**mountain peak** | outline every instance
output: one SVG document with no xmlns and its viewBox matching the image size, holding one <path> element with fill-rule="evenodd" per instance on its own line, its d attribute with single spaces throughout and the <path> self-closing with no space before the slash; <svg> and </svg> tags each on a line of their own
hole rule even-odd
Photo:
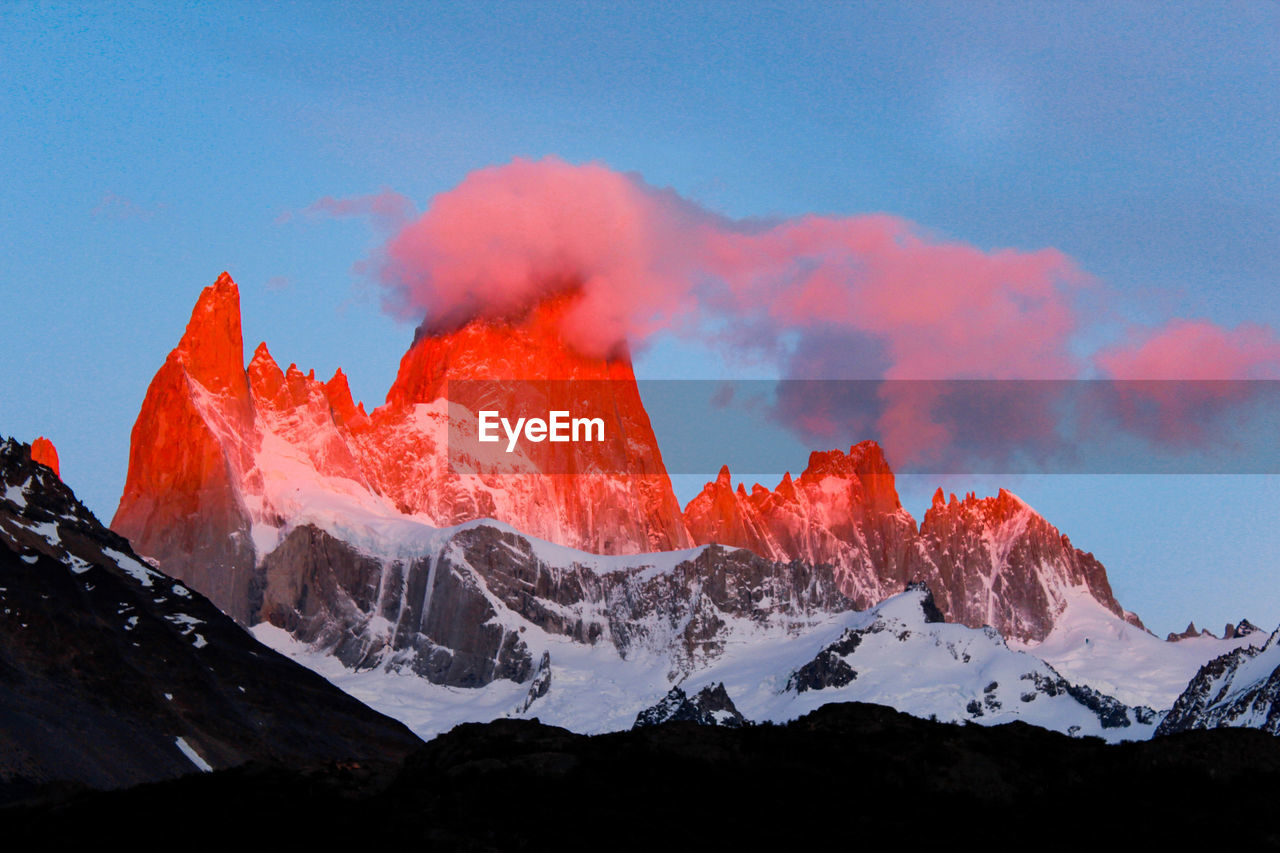
<svg viewBox="0 0 1280 853">
<path fill-rule="evenodd" d="M 894 512 L 902 506 L 896 490 L 895 479 L 881 448 L 875 441 L 867 440 L 851 446 L 847 455 L 838 449 L 811 452 L 807 466 L 800 476 L 802 482 L 813 482 L 829 477 L 860 481 L 864 493 L 864 503 L 875 512 Z"/>
<path fill-rule="evenodd" d="M 51 441 L 43 436 L 39 436 L 31 443 L 31 458 L 33 462 L 44 464 L 60 477 L 59 460 L 55 446 Z"/>
<path fill-rule="evenodd" d="M 240 305 L 238 287 L 227 272 L 223 272 L 214 284 L 203 289 L 194 307 L 183 337 L 171 356 L 181 362 L 189 376 L 212 393 L 247 396 L 248 387 L 244 369 Z"/>
<path fill-rule="evenodd" d="M 352 395 L 346 375 L 339 366 L 332 378 L 322 385 L 337 424 L 351 426 L 363 415 L 362 410 L 357 408 Z"/>
<path fill-rule="evenodd" d="M 563 332 L 563 320 L 575 303 L 571 296 L 561 295 L 543 301 L 518 316 L 500 318 L 478 317 L 461 326 L 446 330 L 420 328 L 409 351 L 402 358 L 395 382 L 387 393 L 387 405 L 398 408 L 417 403 L 429 403 L 443 396 L 446 379 L 479 380 L 616 380 L 631 384 L 635 381 L 628 351 L 619 347 L 605 358 L 582 354 L 568 343 Z"/>
</svg>

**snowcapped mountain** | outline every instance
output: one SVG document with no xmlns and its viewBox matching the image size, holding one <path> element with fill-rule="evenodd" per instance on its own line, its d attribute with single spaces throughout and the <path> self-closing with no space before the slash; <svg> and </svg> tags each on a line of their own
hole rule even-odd
<svg viewBox="0 0 1280 853">
<path fill-rule="evenodd" d="M 1276 630 L 1261 648 L 1245 646 L 1218 657 L 1201 667 L 1161 724 L 1158 733 L 1167 734 L 1188 730 L 1226 727 L 1257 728 L 1273 734 L 1280 734 L 1280 630 Z"/>
<path fill-rule="evenodd" d="M 1176 642 L 1162 641 L 1147 631 L 1117 617 L 1102 605 L 1083 587 L 1067 594 L 1065 606 L 1049 635 L 1041 643 L 1010 640 L 1010 646 L 1034 654 L 1049 663 L 1067 678 L 1113 696 L 1131 705 L 1144 705 L 1160 709 L 1170 709 L 1200 668 L 1208 661 L 1238 649 L 1262 644 L 1267 636 L 1260 632 L 1247 632 L 1224 639 L 1200 635 Z"/>
<path fill-rule="evenodd" d="M 747 719 L 787 719 L 825 702 L 846 699 L 881 702 L 926 716 L 988 723 L 1017 718 L 1064 730 L 1133 738 L 1153 729 L 1155 716 L 1142 708 L 1168 709 L 1201 663 L 1252 639 L 1157 641 L 1115 600 L 1102 565 L 1009 491 L 987 498 L 937 495 L 919 526 L 898 500 L 893 473 L 876 443 L 812 454 L 805 470 L 774 488 L 734 486 L 727 468 L 680 512 L 625 353 L 606 359 L 584 357 L 561 344 L 557 320 L 567 304 L 553 299 L 515 320 L 484 320 L 417 336 L 383 405 L 371 412 L 355 404 L 341 370 L 325 383 L 291 365 L 282 371 L 263 344 L 244 367 L 237 287 L 226 274 L 202 293 L 183 337 L 153 381 L 133 432 L 127 483 L 113 524 L 144 552 L 275 646 L 425 735 L 462 721 L 532 713 L 586 732 L 625 728 L 666 697 L 674 708 L 719 682 Z M 519 391 L 545 403 L 565 389 L 609 414 L 624 443 L 566 451 L 543 445 L 514 455 L 536 474 L 458 474 L 448 459 L 451 424 L 475 429 L 475 413 L 444 397 L 447 382 L 531 378 Z M 899 593 L 917 584 L 943 621 L 916 624 L 921 602 L 903 605 Z"/>
<path fill-rule="evenodd" d="M 1159 718 L 1151 708 L 1131 707 L 1097 691 L 1069 681 L 1035 655 L 1010 649 L 995 631 L 944 623 L 926 588 L 916 586 L 866 611 L 822 612 L 777 599 L 777 592 L 750 587 L 758 556 L 711 547 L 697 551 L 694 560 L 659 562 L 639 570 L 618 567 L 625 558 L 592 558 L 485 525 L 465 526 L 450 535 L 475 534 L 490 545 L 451 565 L 450 571 L 467 573 L 494 609 L 488 622 L 519 642 L 524 660 L 541 662 L 523 669 L 524 681 L 500 677 L 466 690 L 414 676 L 390 654 L 374 669 L 349 668 L 323 646 L 309 644 L 267 622 L 252 629 L 257 638 L 316 670 L 369 705 L 401 720 L 426 739 L 462 723 L 508 717 L 532 717 L 579 732 L 600 733 L 671 718 L 700 718 L 719 714 L 757 722 L 790 720 L 830 702 L 859 701 L 887 705 L 918 716 L 988 725 L 1020 720 L 1066 733 L 1096 735 L 1112 740 L 1148 738 Z M 644 581 L 611 598 L 611 608 L 584 608 L 623 619 L 581 622 L 582 604 L 566 613 L 527 608 L 528 598 L 490 591 L 486 580 L 505 574 L 486 565 L 486 558 L 526 550 L 561 559 L 559 567 L 543 564 L 537 586 L 554 585 L 567 564 L 581 574 L 597 576 L 597 588 Z M 748 562 L 711 574 L 694 608 L 661 594 L 684 581 L 681 575 L 736 553 Z M 633 605 L 632 594 L 645 589 L 659 592 L 641 619 L 619 608 Z M 771 611 L 734 609 L 733 587 L 771 604 Z M 640 633 L 614 633 L 637 622 L 647 629 Z"/>
<path fill-rule="evenodd" d="M 416 516 L 440 527 L 487 516 L 505 521 L 533 535 L 602 553 L 633 553 L 687 547 L 688 536 L 627 359 L 587 359 L 558 343 L 559 303 L 545 304 L 517 322 L 479 321 L 447 334 L 420 337 L 404 358 L 386 404 L 369 414 L 354 404 L 341 371 L 325 384 L 292 366 L 282 372 L 263 344 L 245 369 L 237 286 L 225 273 L 199 297 L 185 334 L 152 382 L 132 434 L 128 477 L 112 526 L 170 571 L 203 591 L 241 623 L 250 620 L 261 582 L 258 563 L 278 545 L 284 526 L 317 495 L 355 495 L 368 508 L 387 517 Z M 452 471 L 448 457 L 449 404 L 443 395 L 445 379 L 524 378 L 557 381 L 609 396 L 593 406 L 613 413 L 610 433 L 628 436 L 622 457 L 597 461 L 580 474 L 464 476 Z"/>
<path fill-rule="evenodd" d="M 564 297 L 544 303 L 515 321 L 476 320 L 452 330 L 420 334 L 403 359 L 386 403 L 369 414 L 353 401 L 342 371 L 325 383 L 291 365 L 282 371 L 263 344 L 244 367 L 238 289 L 225 273 L 201 294 L 185 333 L 153 380 L 133 431 L 127 482 L 112 525 L 168 571 L 192 584 L 244 625 L 257 620 L 265 605 L 264 594 L 298 543 L 270 559 L 313 508 L 338 501 L 393 525 L 406 518 L 441 528 L 484 517 L 499 519 L 527 535 L 599 554 L 640 554 L 714 543 L 744 548 L 775 562 L 832 566 L 842 596 L 864 609 L 916 580 L 929 585 L 947 619 L 974 627 L 991 625 L 1008 637 L 1037 642 L 1048 635 L 1072 591 L 1083 588 L 1116 617 L 1140 624 L 1114 600 L 1103 568 L 1012 494 L 945 502 L 939 495 L 920 526 L 900 505 L 891 470 L 878 446 L 867 441 L 843 451 L 815 452 L 798 479 L 786 475 L 776 489 L 732 487 L 727 469 L 680 512 L 625 352 L 608 359 L 588 358 L 563 345 L 558 320 L 568 307 Z M 520 394 L 559 382 L 611 419 L 609 433 L 627 436 L 622 445 L 574 445 L 566 461 L 562 445 L 534 444 L 523 460 L 538 474 L 458 474 L 448 459 L 449 427 L 475 417 L 444 397 L 448 381 L 530 379 Z M 315 603 L 316 608 L 342 609 L 344 602 Z"/>
<path fill-rule="evenodd" d="M 135 554 L 127 541 L 100 524 L 48 466 L 33 460 L 32 449 L 11 439 L 0 443 L 0 799 L 42 782 L 71 780 L 97 787 L 113 787 L 239 764 L 252 759 L 296 764 L 337 758 L 398 759 L 418 743 L 402 726 L 360 704 L 315 675 L 261 645 L 199 593 L 154 569 Z"/>
</svg>

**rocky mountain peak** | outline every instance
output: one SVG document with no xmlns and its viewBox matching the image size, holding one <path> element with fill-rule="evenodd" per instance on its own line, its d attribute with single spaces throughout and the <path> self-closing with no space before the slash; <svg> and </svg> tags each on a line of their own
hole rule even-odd
<svg viewBox="0 0 1280 853">
<path fill-rule="evenodd" d="M 920 526 L 902 507 L 884 450 L 872 440 L 813 454 L 798 478 L 787 473 L 775 489 L 734 484 L 727 466 L 681 512 L 625 350 L 597 358 L 577 351 L 565 341 L 562 324 L 576 297 L 571 293 L 547 300 L 514 317 L 480 317 L 450 328 L 422 328 L 404 357 L 386 403 L 368 415 L 354 403 L 345 373 L 323 382 L 292 364 L 283 372 L 263 343 L 243 369 L 238 290 L 228 275 L 201 293 L 182 341 L 152 382 L 134 430 L 128 479 L 114 525 L 147 554 L 206 593 L 239 620 L 252 615 L 262 561 L 301 520 L 313 498 L 337 499 L 357 513 L 418 517 L 440 528 L 480 518 L 497 518 L 532 536 L 599 554 L 632 554 L 714 543 L 742 547 L 776 563 L 832 566 L 841 593 L 862 608 L 882 600 L 916 578 L 928 584 L 946 618 L 973 626 L 992 625 L 1007 635 L 1036 641 L 1045 638 L 1071 589 L 1087 586 L 1093 596 L 1122 618 L 1102 568 L 1010 492 L 943 503 L 940 490 Z M 455 422 L 458 380 L 518 380 L 510 398 L 501 384 L 484 390 L 486 407 L 532 417 L 560 409 L 605 415 L 607 434 L 624 440 L 580 445 L 531 444 L 521 450 L 526 464 L 548 476 L 456 471 L 449 457 L 449 431 Z"/>
<path fill-rule="evenodd" d="M 397 376 L 387 396 L 388 407 L 399 408 L 416 403 L 428 403 L 443 396 L 447 379 L 484 380 L 616 380 L 631 383 L 635 381 L 629 353 L 621 348 L 605 358 L 584 355 L 570 346 L 562 332 L 563 319 L 573 306 L 572 296 L 562 295 L 545 300 L 518 316 L 497 318 L 478 317 L 455 329 L 441 330 L 419 329 L 413 344 L 401 361 Z"/>
<path fill-rule="evenodd" d="M 354 401 L 347 378 L 340 366 L 332 378 L 324 384 L 324 390 L 329 402 L 335 421 L 342 426 L 346 426 L 350 428 L 367 425 L 368 419 L 364 411 L 362 403 L 358 405 Z"/>
<path fill-rule="evenodd" d="M 45 465 L 60 477 L 59 458 L 54 444 L 48 439 L 43 436 L 39 436 L 32 442 L 30 452 L 32 460 Z"/>
<path fill-rule="evenodd" d="M 801 481 L 816 482 L 828 477 L 835 477 L 858 482 L 862 491 L 864 504 L 873 512 L 892 512 L 901 508 L 893 473 L 880 446 L 875 441 L 867 440 L 851 446 L 847 455 L 838 449 L 811 452 L 805 471 L 801 475 Z"/>
<path fill-rule="evenodd" d="M 1216 639 L 1215 635 L 1207 629 L 1198 629 L 1192 620 L 1183 632 L 1172 632 L 1168 634 L 1166 640 L 1169 642 L 1176 642 L 1181 640 L 1204 636 Z M 1231 638 L 1234 634 L 1234 628 L 1228 623 L 1227 630 L 1224 634 L 1224 638 Z"/>
<path fill-rule="evenodd" d="M 238 287 L 229 274 L 224 271 L 213 285 L 204 288 L 193 310 L 185 332 L 171 356 L 183 365 L 188 375 L 210 392 L 240 397 L 247 396 L 248 388 L 244 368 L 240 305 Z"/>
</svg>

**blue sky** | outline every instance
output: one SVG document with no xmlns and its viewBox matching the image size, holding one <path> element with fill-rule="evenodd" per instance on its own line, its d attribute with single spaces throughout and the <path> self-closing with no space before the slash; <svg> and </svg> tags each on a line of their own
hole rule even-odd
<svg viewBox="0 0 1280 853">
<path fill-rule="evenodd" d="M 422 207 L 477 168 L 553 154 L 574 163 L 598 160 L 735 218 L 888 212 L 984 249 L 1057 247 L 1109 287 L 1090 335 L 1116 334 L 1126 322 L 1185 316 L 1280 327 L 1280 8 L 1274 4 L 958 3 L 763 4 L 191 4 L 8 5 L 0 7 L 0 268 L 6 310 L 0 316 L 0 433 L 54 439 L 68 480 L 99 515 L 110 517 L 124 480 L 129 431 L 150 379 L 180 335 L 197 293 L 226 268 L 241 285 L 247 348 L 266 339 L 277 359 L 328 375 L 341 364 L 358 398 L 380 403 L 413 330 L 381 311 L 381 293 L 352 269 L 381 239 L 366 223 L 300 215 L 316 198 L 398 190 Z M 1248 617 L 1271 626 L 1279 620 L 1280 491 L 1271 477 L 1062 477 L 1027 480 L 1013 488 L 1108 566 L 1118 597 L 1159 631 Z M 647 349 L 636 366 L 641 376 L 663 378 L 737 372 L 688 344 L 667 341 Z M 904 482 L 904 502 L 919 515 L 934 486 Z"/>
</svg>

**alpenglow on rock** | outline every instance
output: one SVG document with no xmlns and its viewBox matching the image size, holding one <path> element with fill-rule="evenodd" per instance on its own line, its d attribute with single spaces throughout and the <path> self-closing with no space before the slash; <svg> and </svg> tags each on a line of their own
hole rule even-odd
<svg viewBox="0 0 1280 853">
<path fill-rule="evenodd" d="M 934 593 L 945 619 L 972 627 L 993 626 L 1006 637 L 1032 641 L 1045 639 L 1075 590 L 1082 588 L 1116 616 L 1140 627 L 1142 623 L 1115 600 L 1104 568 L 1092 555 L 1075 548 L 1069 540 L 1017 496 L 1003 489 L 993 498 L 945 499 L 940 489 L 919 528 L 899 502 L 892 472 L 875 442 L 862 442 L 844 453 L 837 450 L 811 454 L 807 469 L 794 481 L 788 473 L 773 491 L 757 484 L 749 493 L 741 484 L 733 490 L 727 468 L 688 505 L 685 516 L 695 542 L 717 541 L 746 548 L 775 560 L 795 559 L 834 566 L 843 592 L 863 609 L 901 590 L 909 582 L 924 582 Z"/>
</svg>

